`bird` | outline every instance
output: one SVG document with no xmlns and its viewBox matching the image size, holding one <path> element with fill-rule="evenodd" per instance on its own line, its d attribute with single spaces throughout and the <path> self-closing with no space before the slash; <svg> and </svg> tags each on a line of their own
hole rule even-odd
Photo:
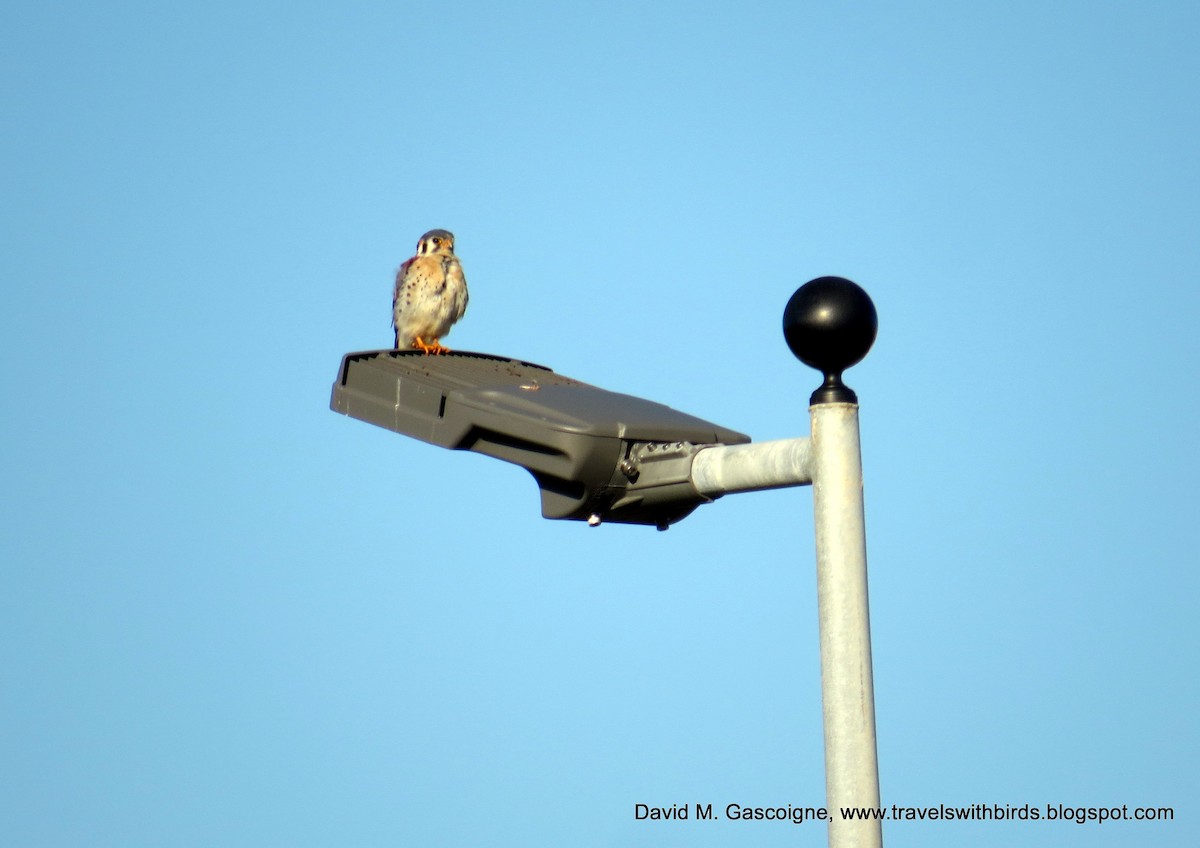
<svg viewBox="0 0 1200 848">
<path fill-rule="evenodd" d="M 401 265 L 396 275 L 393 296 L 393 326 L 395 330 L 395 349 L 417 349 L 428 355 L 450 352 L 440 341 L 454 324 L 464 316 L 468 302 L 467 284 L 460 262 L 454 251 L 454 235 L 445 229 L 432 229 L 420 237 L 415 254 Z"/>
</svg>

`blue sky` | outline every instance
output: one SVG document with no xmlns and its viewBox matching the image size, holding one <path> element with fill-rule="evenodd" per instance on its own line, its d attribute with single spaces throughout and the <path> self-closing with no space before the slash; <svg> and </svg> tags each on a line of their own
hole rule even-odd
<svg viewBox="0 0 1200 848">
<path fill-rule="evenodd" d="M 11 3 L 0 10 L 2 350 L 10 384 L 3 405 L 0 559 L 0 842 L 21 846 L 824 845 L 814 824 L 635 822 L 634 804 L 821 805 L 824 795 L 811 500 L 807 488 L 726 497 L 670 530 L 544 521 L 525 471 L 475 455 L 444 451 L 329 412 L 329 392 L 342 353 L 389 345 L 390 277 L 427 228 L 453 229 L 471 287 L 471 308 L 447 344 L 535 361 L 592 384 L 657 400 L 764 440 L 808 434 L 807 399 L 819 378 L 789 355 L 778 325 L 791 291 L 816 275 L 846 275 L 872 293 L 881 321 L 875 350 L 846 377 L 861 397 L 881 786 L 886 805 L 1174 806 L 1169 824 L 891 823 L 887 845 L 1196 845 L 1197 779 L 1195 404 L 1200 214 L 1195 4 L 867 3 L 287 4 Z"/>
</svg>

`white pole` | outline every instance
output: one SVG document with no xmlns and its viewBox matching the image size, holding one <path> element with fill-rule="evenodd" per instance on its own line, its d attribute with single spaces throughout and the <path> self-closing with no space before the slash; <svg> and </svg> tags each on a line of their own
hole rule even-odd
<svg viewBox="0 0 1200 848">
<path fill-rule="evenodd" d="M 809 484 L 812 480 L 811 461 L 811 439 L 807 437 L 794 438 L 738 445 L 715 445 L 702 448 L 693 457 L 690 472 L 690 480 L 697 491 L 704 496 L 714 498 L 730 493 L 753 491 Z"/>
<path fill-rule="evenodd" d="M 879 848 L 882 844 L 882 827 L 877 819 L 843 819 L 839 810 L 845 807 L 878 808 L 880 799 L 877 757 L 869 618 L 862 474 L 857 403 L 834 402 L 811 405 L 813 483 L 827 795 L 830 848 Z"/>
</svg>

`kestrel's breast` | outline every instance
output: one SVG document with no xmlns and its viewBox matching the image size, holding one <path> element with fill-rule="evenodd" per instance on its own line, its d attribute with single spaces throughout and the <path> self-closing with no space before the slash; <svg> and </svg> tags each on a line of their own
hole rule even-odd
<svg viewBox="0 0 1200 848">
<path fill-rule="evenodd" d="M 394 296 L 394 324 L 401 339 L 424 338 L 439 338 L 447 333 L 451 325 L 461 318 L 466 306 L 466 283 L 459 263 L 455 257 L 440 255 L 427 255 L 415 257 L 402 265 L 397 275 Z"/>
</svg>

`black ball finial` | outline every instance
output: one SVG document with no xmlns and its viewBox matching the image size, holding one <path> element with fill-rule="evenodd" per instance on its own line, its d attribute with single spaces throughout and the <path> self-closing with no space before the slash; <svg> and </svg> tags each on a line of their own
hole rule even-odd
<svg viewBox="0 0 1200 848">
<path fill-rule="evenodd" d="M 857 403 L 857 395 L 841 381 L 843 371 L 862 360 L 870 349 L 876 337 L 878 325 L 877 313 L 871 299 L 860 286 L 844 278 L 829 276 L 814 279 L 800 287 L 790 298 L 783 315 L 783 329 L 786 342 L 796 357 L 806 364 L 822 372 L 825 378 L 823 385 L 812 394 L 809 404 L 836 403 Z"/>
</svg>

